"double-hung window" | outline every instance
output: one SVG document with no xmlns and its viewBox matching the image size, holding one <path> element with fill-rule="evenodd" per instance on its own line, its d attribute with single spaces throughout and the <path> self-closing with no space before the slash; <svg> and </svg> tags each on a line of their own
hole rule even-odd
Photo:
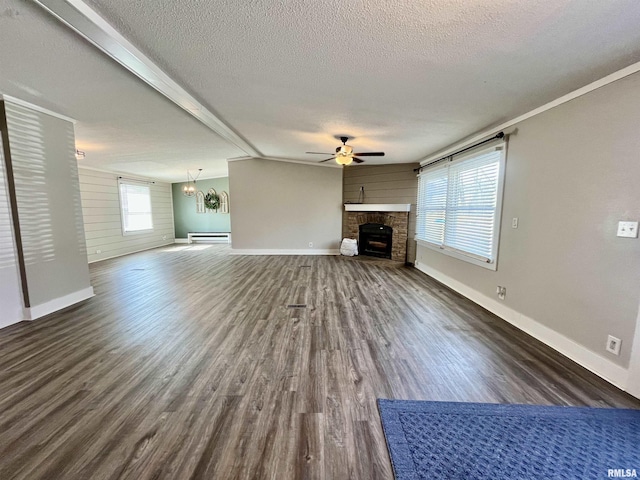
<svg viewBox="0 0 640 480">
<path fill-rule="evenodd" d="M 505 143 L 501 143 L 462 155 L 450 157 L 446 160 L 423 169 L 418 178 L 418 189 L 416 239 L 419 245 L 439 250 L 444 253 L 490 269 L 496 270 L 505 159 Z"/>
<path fill-rule="evenodd" d="M 150 188 L 148 184 L 119 180 L 119 186 L 121 210 L 123 233 L 124 235 L 136 233 L 142 233 L 153 230 L 153 224 L 151 204 Z"/>
</svg>

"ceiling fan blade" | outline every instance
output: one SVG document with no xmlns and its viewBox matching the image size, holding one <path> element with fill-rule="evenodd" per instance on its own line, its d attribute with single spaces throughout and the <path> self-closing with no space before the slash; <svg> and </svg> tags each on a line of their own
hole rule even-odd
<svg viewBox="0 0 640 480">
<path fill-rule="evenodd" d="M 353 155 L 360 156 L 383 156 L 386 154 L 383 152 L 364 152 L 362 153 L 353 153 Z"/>
<path fill-rule="evenodd" d="M 335 159 L 335 156 L 334 156 L 318 162 L 319 163 L 327 162 L 327 161 Z"/>
<path fill-rule="evenodd" d="M 318 154 L 327 155 L 331 155 L 334 153 L 322 152 L 304 152 L 307 154 Z"/>
<path fill-rule="evenodd" d="M 356 163 L 362 163 L 365 161 L 361 159 L 356 157 L 352 157 L 352 160 Z"/>
</svg>

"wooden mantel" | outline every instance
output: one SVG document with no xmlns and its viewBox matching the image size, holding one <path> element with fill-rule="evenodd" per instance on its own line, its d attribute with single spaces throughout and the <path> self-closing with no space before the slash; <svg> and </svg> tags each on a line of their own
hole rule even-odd
<svg viewBox="0 0 640 480">
<path fill-rule="evenodd" d="M 345 211 L 364 212 L 409 212 L 411 205 L 409 204 L 344 204 Z"/>
</svg>

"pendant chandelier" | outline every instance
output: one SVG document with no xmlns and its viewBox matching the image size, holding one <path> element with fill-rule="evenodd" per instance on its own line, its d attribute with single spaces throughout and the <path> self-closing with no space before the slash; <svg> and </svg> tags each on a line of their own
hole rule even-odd
<svg viewBox="0 0 640 480">
<path fill-rule="evenodd" d="M 200 176 L 202 169 L 198 169 L 198 173 L 194 178 L 187 169 L 187 183 L 183 186 L 182 190 L 184 195 L 188 197 L 193 197 L 196 193 L 196 179 Z"/>
</svg>

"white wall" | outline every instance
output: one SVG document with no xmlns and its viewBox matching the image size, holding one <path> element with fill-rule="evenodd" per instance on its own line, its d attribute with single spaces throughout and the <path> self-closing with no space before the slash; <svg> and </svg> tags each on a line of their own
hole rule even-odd
<svg viewBox="0 0 640 480">
<path fill-rule="evenodd" d="M 174 243 L 174 227 L 172 203 L 171 184 L 159 182 L 150 185 L 154 231 L 148 233 L 136 234 L 124 236 L 122 232 L 121 214 L 118 187 L 118 175 L 81 168 L 79 172 L 86 242 L 89 263 L 126 254 Z"/>
<path fill-rule="evenodd" d="M 640 159 L 640 136 L 637 129 L 640 124 L 640 74 L 634 74 L 522 122 L 509 140 L 508 148 L 503 213 L 497 271 L 493 272 L 419 246 L 417 250 L 418 266 L 447 283 L 453 283 L 471 295 L 486 299 L 485 303 L 497 302 L 495 290 L 497 285 L 507 286 L 505 302 L 496 303 L 495 308 L 555 339 L 560 344 L 586 358 L 590 356 L 591 368 L 600 370 L 600 374 L 620 385 L 629 362 L 637 316 L 640 287 L 640 240 L 615 237 L 618 220 L 640 220 Z M 620 357 L 604 351 L 608 333 L 623 339 Z M 519 229 L 511 229 L 512 217 L 519 217 Z"/>
<path fill-rule="evenodd" d="M 232 197 L 231 229 L 233 250 L 249 253 L 255 251 L 278 253 L 337 253 L 341 239 L 342 207 L 342 169 L 258 159 L 229 162 L 229 187 Z M 309 247 L 309 242 L 313 242 L 313 247 Z"/>
</svg>

